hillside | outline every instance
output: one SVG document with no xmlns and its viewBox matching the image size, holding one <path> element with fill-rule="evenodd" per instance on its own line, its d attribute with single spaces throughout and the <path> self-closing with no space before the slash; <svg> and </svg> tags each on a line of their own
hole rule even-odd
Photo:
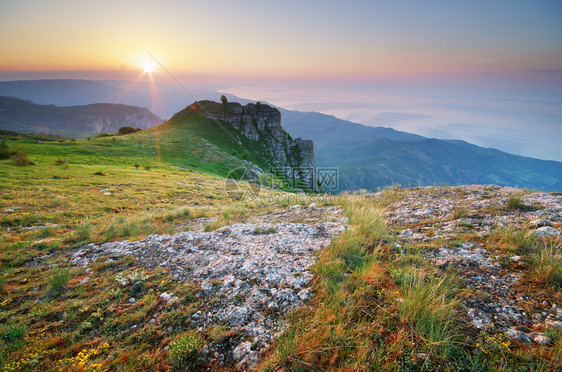
<svg viewBox="0 0 562 372">
<path fill-rule="evenodd" d="M 323 167 L 337 167 L 339 171 L 339 190 L 355 190 L 362 189 L 375 190 L 380 187 L 398 184 L 405 186 L 476 184 L 495 184 L 505 186 L 524 187 L 550 191 L 562 190 L 562 162 L 547 161 L 508 154 L 497 150 L 480 147 L 463 141 L 430 139 L 388 128 L 370 127 L 345 121 L 319 113 L 300 113 L 284 110 L 284 125 L 291 134 L 311 138 L 315 144 L 317 165 Z"/>
<path fill-rule="evenodd" d="M 251 200 L 242 200 L 227 189 L 228 181 L 205 173 L 230 159 L 218 147 L 175 126 L 190 125 L 205 127 L 207 118 L 171 123 L 152 130 L 113 138 L 41 143 L 24 139 L 8 140 L 10 148 L 27 153 L 36 165 L 18 166 L 7 160 L 0 160 L 0 212 L 0 294 L 0 356 L 4 370 L 161 370 L 189 368 L 218 371 L 247 370 L 367 370 L 374 367 L 384 370 L 466 370 L 492 371 L 517 365 L 523 369 L 558 370 L 562 362 L 561 259 L 562 199 L 560 195 L 489 186 L 432 187 L 409 189 L 392 188 L 373 194 L 335 196 L 291 194 L 264 188 Z"/>
<path fill-rule="evenodd" d="M 187 135 L 203 138 L 216 146 L 226 153 L 260 166 L 263 173 L 269 173 L 268 177 L 260 179 L 271 187 L 275 186 L 275 178 L 282 178 L 289 187 L 309 189 L 315 189 L 314 179 L 307 170 L 312 170 L 315 166 L 313 142 L 298 138 L 294 139 L 287 134 L 281 125 L 281 114 L 277 109 L 264 104 L 248 104 L 244 106 L 238 103 L 230 102 L 224 104 L 211 101 L 200 101 L 194 103 L 176 114 L 166 123 L 149 131 L 155 133 L 179 133 L 174 136 L 176 141 L 181 141 L 178 136 Z M 259 175 L 251 171 L 246 173 L 245 179 L 258 180 Z"/>
<path fill-rule="evenodd" d="M 86 137 L 105 132 L 115 132 L 121 127 L 126 126 L 144 129 L 150 128 L 161 123 L 163 121 L 146 108 L 116 104 L 99 103 L 81 106 L 74 106 L 60 107 L 52 105 L 41 105 L 11 97 L 0 97 L 0 129 L 24 132 L 54 134 L 76 137 Z"/>
</svg>

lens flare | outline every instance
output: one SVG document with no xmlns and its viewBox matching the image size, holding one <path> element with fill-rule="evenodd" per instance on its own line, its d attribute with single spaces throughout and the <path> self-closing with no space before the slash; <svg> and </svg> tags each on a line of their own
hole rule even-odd
<svg viewBox="0 0 562 372">
<path fill-rule="evenodd" d="M 156 65 L 153 63 L 149 61 L 145 61 L 140 67 L 144 70 L 145 73 L 150 74 L 156 70 Z"/>
</svg>

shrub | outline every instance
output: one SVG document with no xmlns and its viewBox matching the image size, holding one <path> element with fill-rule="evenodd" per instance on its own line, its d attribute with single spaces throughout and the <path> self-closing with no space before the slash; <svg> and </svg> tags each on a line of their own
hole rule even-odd
<svg viewBox="0 0 562 372">
<path fill-rule="evenodd" d="M 58 165 L 65 165 L 67 163 L 64 159 L 58 158 L 55 160 L 55 164 Z"/>
<path fill-rule="evenodd" d="M 152 168 L 150 166 L 146 165 L 144 167 L 145 170 L 149 170 Z"/>
<path fill-rule="evenodd" d="M 35 164 L 26 154 L 20 152 L 16 152 L 10 159 L 11 159 L 12 163 L 18 166 L 36 165 Z"/>
<path fill-rule="evenodd" d="M 118 134 L 121 135 L 133 133 L 143 130 L 140 128 L 135 128 L 128 126 L 123 126 L 125 127 L 120 127 L 118 130 Z"/>
<path fill-rule="evenodd" d="M 10 150 L 5 140 L 6 139 L 0 139 L 0 159 L 9 159 L 12 155 L 16 154 L 14 152 Z"/>
<path fill-rule="evenodd" d="M 99 171 L 98 171 L 94 173 L 94 175 L 105 176 L 105 174 L 103 172 Z"/>
<path fill-rule="evenodd" d="M 140 166 L 138 163 L 135 163 L 134 166 L 137 170 Z"/>
<path fill-rule="evenodd" d="M 194 368 L 200 362 L 200 354 L 201 344 L 195 332 L 189 332 L 182 335 L 170 344 L 168 352 L 170 363 L 176 371 L 183 371 Z"/>
<path fill-rule="evenodd" d="M 50 289 L 53 294 L 57 294 L 63 292 L 67 288 L 70 277 L 70 272 L 67 270 L 62 270 L 54 273 L 52 275 L 48 282 Z"/>
<path fill-rule="evenodd" d="M 25 340 L 24 340 L 27 330 L 25 326 L 4 325 L 0 327 L 0 339 L 4 341 L 9 347 L 9 349 L 18 349 L 22 348 L 25 344 Z"/>
</svg>

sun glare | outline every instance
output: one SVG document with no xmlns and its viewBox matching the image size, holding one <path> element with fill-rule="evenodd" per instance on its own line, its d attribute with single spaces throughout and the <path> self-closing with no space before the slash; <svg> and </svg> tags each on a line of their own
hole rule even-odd
<svg viewBox="0 0 562 372">
<path fill-rule="evenodd" d="M 149 61 L 145 61 L 140 67 L 145 71 L 143 72 L 150 74 L 156 70 L 156 68 L 155 64 Z"/>
</svg>

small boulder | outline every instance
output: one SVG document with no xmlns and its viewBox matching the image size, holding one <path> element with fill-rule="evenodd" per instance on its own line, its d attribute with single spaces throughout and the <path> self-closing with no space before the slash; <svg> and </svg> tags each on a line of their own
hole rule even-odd
<svg viewBox="0 0 562 372">
<path fill-rule="evenodd" d="M 533 339 L 536 343 L 541 345 L 545 345 L 545 346 L 550 344 L 551 343 L 551 339 L 547 337 L 542 335 L 538 335 Z"/>
<path fill-rule="evenodd" d="M 560 236 L 561 232 L 556 229 L 552 227 L 548 226 L 544 226 L 537 229 L 533 232 L 535 236 L 540 237 L 556 236 Z"/>
<path fill-rule="evenodd" d="M 505 332 L 505 334 L 510 340 L 525 343 L 530 343 L 531 339 L 523 332 L 514 328 L 510 328 L 509 330 Z"/>
</svg>

